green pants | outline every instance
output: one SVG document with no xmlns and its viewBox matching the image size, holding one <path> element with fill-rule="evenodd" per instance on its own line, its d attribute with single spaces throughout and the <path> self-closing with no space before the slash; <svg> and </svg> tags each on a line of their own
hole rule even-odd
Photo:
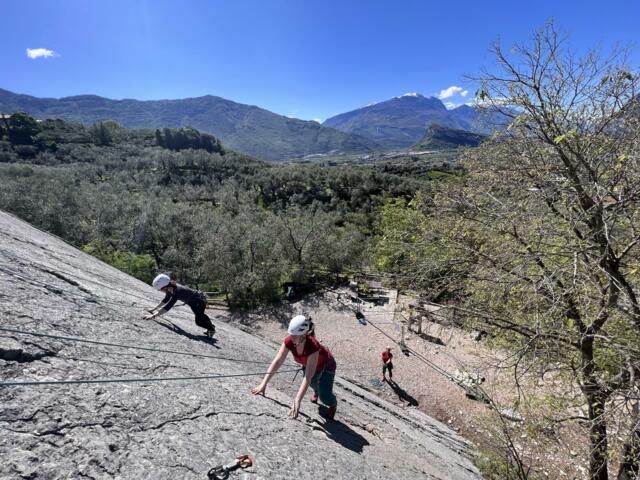
<svg viewBox="0 0 640 480">
<path fill-rule="evenodd" d="M 318 396 L 320 401 L 328 407 L 333 407 L 337 406 L 337 399 L 333 392 L 333 386 L 335 375 L 336 366 L 335 362 L 332 358 L 322 371 L 316 372 L 312 378 L 310 384 L 311 387 Z"/>
</svg>

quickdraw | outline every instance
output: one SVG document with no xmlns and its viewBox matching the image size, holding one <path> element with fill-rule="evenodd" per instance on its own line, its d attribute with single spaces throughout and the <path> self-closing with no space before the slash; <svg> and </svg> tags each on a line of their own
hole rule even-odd
<svg viewBox="0 0 640 480">
<path fill-rule="evenodd" d="M 239 468 L 244 469 L 253 466 L 253 461 L 251 455 L 241 455 L 234 460 L 234 462 L 226 465 L 221 465 L 214 467 L 210 469 L 207 475 L 209 480 L 226 480 L 229 476 L 230 472 Z"/>
</svg>

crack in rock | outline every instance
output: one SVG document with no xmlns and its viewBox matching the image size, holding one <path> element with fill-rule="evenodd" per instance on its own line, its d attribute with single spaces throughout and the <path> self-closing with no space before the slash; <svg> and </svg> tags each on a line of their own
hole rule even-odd
<svg viewBox="0 0 640 480">
<path fill-rule="evenodd" d="M 84 287 L 76 281 L 67 277 L 64 275 L 55 271 L 45 268 L 39 265 L 34 265 L 32 266 L 44 273 L 47 273 L 73 286 L 77 288 L 81 291 L 90 295 L 93 296 L 93 292 Z"/>
<path fill-rule="evenodd" d="M 114 426 L 113 422 L 109 420 L 105 420 L 101 422 L 84 423 L 78 424 L 64 424 L 51 429 L 40 432 L 36 431 L 34 434 L 35 436 L 42 437 L 49 435 L 55 435 L 64 436 L 69 432 L 62 432 L 62 430 L 66 430 L 70 431 L 79 428 L 86 428 L 98 426 L 107 429 Z M 30 433 L 28 432 L 22 432 L 25 433 Z"/>
<path fill-rule="evenodd" d="M 180 468 L 185 469 L 191 472 L 196 475 L 201 475 L 201 473 L 190 467 L 186 465 L 182 464 L 176 464 L 172 465 L 168 465 L 169 468 Z"/>
<path fill-rule="evenodd" d="M 0 419 L 0 422 L 8 423 L 23 422 L 29 422 L 33 421 L 37 414 L 41 412 L 42 411 L 38 408 L 30 415 L 26 417 L 21 418 L 9 419 Z"/>
<path fill-rule="evenodd" d="M 266 416 L 278 419 L 281 417 L 267 412 L 263 412 L 258 414 L 246 412 L 224 411 L 219 411 L 217 412 L 210 412 L 203 414 L 167 420 L 156 425 L 148 428 L 144 428 L 140 429 L 142 431 L 157 430 L 161 429 L 167 425 L 170 424 L 196 420 L 200 418 L 207 418 L 211 417 L 225 414 L 250 416 L 257 417 Z"/>
</svg>

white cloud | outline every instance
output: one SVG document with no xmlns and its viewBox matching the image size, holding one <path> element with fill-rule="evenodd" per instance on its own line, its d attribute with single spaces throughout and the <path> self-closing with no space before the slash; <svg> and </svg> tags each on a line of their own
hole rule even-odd
<svg viewBox="0 0 640 480">
<path fill-rule="evenodd" d="M 465 90 L 461 92 L 460 95 L 460 96 L 465 97 L 466 97 L 469 92 L 467 91 L 469 90 Z"/>
<path fill-rule="evenodd" d="M 312 120 L 320 124 L 322 123 L 322 120 L 317 118 L 316 118 Z"/>
<path fill-rule="evenodd" d="M 444 90 L 441 90 L 439 95 L 438 98 L 441 99 L 445 99 L 451 97 L 458 94 L 464 90 L 460 87 L 456 86 L 451 86 Z"/>
<path fill-rule="evenodd" d="M 456 103 L 452 102 L 444 102 L 445 107 L 449 110 L 459 107 L 461 104 Z"/>
<path fill-rule="evenodd" d="M 35 48 L 33 49 L 27 48 L 26 51 L 27 56 L 32 59 L 43 58 L 48 58 L 57 57 L 60 55 L 54 51 L 43 48 Z"/>
</svg>

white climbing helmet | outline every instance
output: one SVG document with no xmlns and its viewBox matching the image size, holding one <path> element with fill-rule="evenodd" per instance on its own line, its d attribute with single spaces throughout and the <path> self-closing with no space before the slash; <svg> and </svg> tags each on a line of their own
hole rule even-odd
<svg viewBox="0 0 640 480">
<path fill-rule="evenodd" d="M 166 287 L 170 284 L 171 280 L 169 276 L 165 274 L 158 274 L 154 279 L 152 283 L 153 287 L 158 290 L 160 290 L 165 287 Z"/>
<path fill-rule="evenodd" d="M 298 315 L 293 317 L 290 322 L 288 328 L 288 333 L 291 335 L 306 335 L 309 331 L 310 325 L 310 321 L 303 315 Z"/>
</svg>

